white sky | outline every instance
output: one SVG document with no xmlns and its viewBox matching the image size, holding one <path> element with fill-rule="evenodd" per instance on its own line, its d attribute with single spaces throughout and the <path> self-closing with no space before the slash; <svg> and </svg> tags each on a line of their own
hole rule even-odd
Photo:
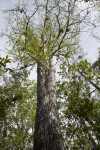
<svg viewBox="0 0 100 150">
<path fill-rule="evenodd" d="M 86 33 L 82 33 L 81 38 L 81 44 L 85 53 L 87 53 L 86 59 L 87 57 L 88 59 L 88 61 L 93 62 L 97 60 L 98 56 L 98 47 L 100 47 L 100 42 L 93 38 L 90 34 L 85 32 Z M 18 0 L 0 0 L 0 33 L 1 33 L 3 29 L 4 31 L 5 25 L 6 27 L 5 18 L 4 20 L 5 14 L 1 11 L 4 10 L 9 9 L 12 5 L 13 7 L 13 4 L 17 3 Z M 2 53 L 3 55 L 3 51 L 6 46 L 7 48 L 6 42 L 6 38 L 1 38 L 0 36 L 0 51 L 2 48 Z M 94 15 L 95 17 L 96 11 L 93 15 L 92 13 L 92 17 Z M 98 31 L 95 32 L 99 32 L 100 28 Z M 83 4 L 84 6 L 84 3 Z"/>
</svg>

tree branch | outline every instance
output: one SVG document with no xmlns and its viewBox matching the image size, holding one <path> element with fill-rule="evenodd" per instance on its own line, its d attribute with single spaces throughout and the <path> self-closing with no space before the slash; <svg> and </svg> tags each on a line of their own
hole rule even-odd
<svg viewBox="0 0 100 150">
<path fill-rule="evenodd" d="M 100 92 L 100 87 L 99 87 L 94 83 L 90 80 L 86 79 L 85 75 L 81 72 L 78 70 L 78 71 L 81 75 L 82 76 L 89 82 Z"/>
</svg>

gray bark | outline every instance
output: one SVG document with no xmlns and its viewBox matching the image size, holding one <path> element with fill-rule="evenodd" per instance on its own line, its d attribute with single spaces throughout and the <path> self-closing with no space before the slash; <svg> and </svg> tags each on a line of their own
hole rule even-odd
<svg viewBox="0 0 100 150">
<path fill-rule="evenodd" d="M 37 102 L 36 119 L 35 125 L 34 142 L 34 150 L 64 150 L 63 140 L 60 127 L 60 123 L 57 109 L 56 94 L 56 88 L 55 77 L 55 73 L 54 69 L 52 65 L 51 66 L 49 70 L 50 71 L 46 71 L 40 64 L 38 64 L 37 71 Z"/>
</svg>

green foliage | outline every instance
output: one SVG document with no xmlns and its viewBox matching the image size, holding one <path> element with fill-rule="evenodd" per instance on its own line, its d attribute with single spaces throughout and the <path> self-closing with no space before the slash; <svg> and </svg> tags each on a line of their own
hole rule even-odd
<svg viewBox="0 0 100 150">
<path fill-rule="evenodd" d="M 0 130 L 1 128 L 0 135 L 0 147 L 2 150 L 5 149 L 32 149 L 33 141 L 33 135 L 35 118 L 36 108 L 36 86 L 35 82 L 31 81 L 30 81 L 26 78 L 28 77 L 26 73 L 22 71 L 16 72 L 15 70 L 12 74 L 11 72 L 9 79 L 6 75 L 4 78 L 4 81 L 2 85 L 0 87 Z"/>
<path fill-rule="evenodd" d="M 66 149 L 88 149 L 93 148 L 93 143 L 92 143 L 94 140 L 97 150 L 100 145 L 99 143 L 100 135 L 100 106 L 99 97 L 96 97 L 97 93 L 93 93 L 92 91 L 94 91 L 91 86 L 91 85 L 88 80 L 93 80 L 94 82 L 98 79 L 98 75 L 99 73 L 100 72 L 89 69 L 91 68 L 91 64 L 85 59 L 85 60 L 78 62 L 74 63 L 71 59 L 70 62 L 72 62 L 67 64 L 69 65 L 66 65 L 65 60 L 60 66 L 61 72 L 59 72 L 60 76 L 64 79 L 62 81 L 58 81 L 57 84 L 57 93 L 58 103 L 60 115 L 62 126 L 62 130 L 65 141 Z M 80 73 L 81 71 L 84 75 L 83 77 Z"/>
<path fill-rule="evenodd" d="M 8 55 L 7 54 L 6 58 L 4 58 L 0 57 L 0 69 L 3 65 L 3 67 L 7 67 L 6 66 L 7 63 L 11 63 L 9 57 L 8 59 Z"/>
</svg>

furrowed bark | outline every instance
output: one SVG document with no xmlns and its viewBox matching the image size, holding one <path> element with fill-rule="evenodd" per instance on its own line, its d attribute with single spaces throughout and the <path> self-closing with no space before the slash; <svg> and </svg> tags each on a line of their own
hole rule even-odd
<svg viewBox="0 0 100 150">
<path fill-rule="evenodd" d="M 52 65 L 51 66 L 48 72 L 39 64 L 38 63 L 37 72 L 37 102 L 36 119 L 35 126 L 34 143 L 34 150 L 64 150 L 62 134 L 61 135 L 60 123 L 57 109 L 56 94 L 56 88 L 55 77 L 55 73 L 54 69 Z"/>
</svg>

